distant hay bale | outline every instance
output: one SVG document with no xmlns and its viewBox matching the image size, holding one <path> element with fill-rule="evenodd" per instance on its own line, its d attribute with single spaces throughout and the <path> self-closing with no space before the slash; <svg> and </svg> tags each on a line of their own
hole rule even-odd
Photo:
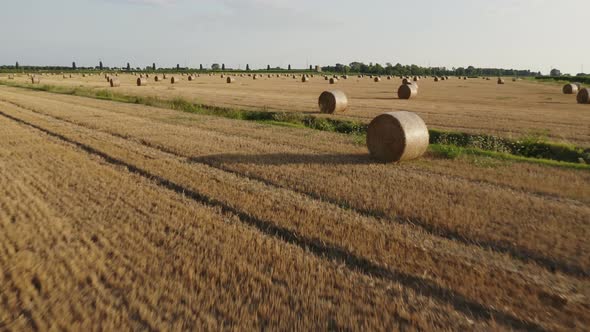
<svg viewBox="0 0 590 332">
<path fill-rule="evenodd" d="M 381 78 L 377 76 L 377 77 L 374 78 L 374 82 L 380 82 L 381 80 Z"/>
<path fill-rule="evenodd" d="M 318 103 L 319 108 L 322 113 L 326 113 L 331 114 L 338 112 L 342 112 L 346 110 L 348 106 L 348 99 L 344 92 L 337 90 L 332 90 L 330 91 L 325 91 L 319 96 Z"/>
<path fill-rule="evenodd" d="M 111 87 L 120 87 L 120 82 L 118 78 L 114 78 L 112 77 L 109 82 Z"/>
<path fill-rule="evenodd" d="M 270 74 L 269 73 L 267 77 L 269 78 L 272 78 L 272 75 Z"/>
<path fill-rule="evenodd" d="M 348 75 L 342 75 L 341 78 L 347 80 L 348 79 Z"/>
<path fill-rule="evenodd" d="M 418 86 L 415 84 L 410 84 L 403 84 L 399 87 L 398 92 L 398 98 L 401 99 L 409 99 L 415 97 L 418 93 Z"/>
<path fill-rule="evenodd" d="M 309 78 L 308 77 L 304 75 L 301 80 L 304 84 L 305 83 L 309 81 Z"/>
<path fill-rule="evenodd" d="M 172 76 L 170 80 L 171 82 L 171 84 L 175 84 L 179 82 L 180 80 L 180 79 L 174 76 Z"/>
<path fill-rule="evenodd" d="M 31 79 L 31 83 L 34 84 L 39 84 L 40 82 L 40 78 L 36 76 L 32 76 Z"/>
<path fill-rule="evenodd" d="M 231 77 L 228 76 L 226 80 L 226 81 L 228 84 L 236 82 L 235 81 L 235 79 Z"/>
<path fill-rule="evenodd" d="M 393 78 L 391 76 L 387 76 L 387 80 L 391 80 Z"/>
<path fill-rule="evenodd" d="M 329 79 L 329 84 L 334 84 L 338 83 L 338 79 L 337 78 L 333 78 L 333 77 Z"/>
<path fill-rule="evenodd" d="M 390 112 L 382 114 L 373 119 L 369 125 L 367 132 L 367 144 L 371 157 L 383 162 L 395 162 L 414 159 L 423 155 L 427 150 L 429 143 L 429 134 L 427 126 L 421 118 L 415 113 L 404 111 L 398 112 Z"/>
<path fill-rule="evenodd" d="M 497 83 L 498 84 L 505 84 L 504 79 L 500 78 L 498 78 Z"/>
<path fill-rule="evenodd" d="M 163 78 L 164 80 L 167 79 L 167 75 L 165 74 L 163 74 Z"/>
<path fill-rule="evenodd" d="M 188 76 L 188 81 L 193 81 L 195 78 L 191 75 Z"/>
<path fill-rule="evenodd" d="M 575 84 L 570 83 L 563 86 L 562 90 L 564 94 L 577 94 L 579 90 L 579 87 Z"/>
<path fill-rule="evenodd" d="M 407 85 L 405 84 L 412 83 L 408 80 L 410 79 L 405 78 L 402 80 L 402 84 Z"/>
<path fill-rule="evenodd" d="M 439 78 L 437 77 L 435 77 L 434 80 L 435 82 L 439 82 Z"/>
<path fill-rule="evenodd" d="M 82 77 L 84 77 L 84 78 L 88 76 L 85 74 L 83 74 Z"/>
<path fill-rule="evenodd" d="M 68 78 L 67 75 L 64 74 L 63 77 L 63 79 L 67 79 Z M 10 77 L 9 76 L 9 78 L 10 78 Z"/>
<path fill-rule="evenodd" d="M 8 77 L 8 79 L 13 80 L 14 79 L 14 75 L 13 74 L 9 74 Z"/>
<path fill-rule="evenodd" d="M 414 76 L 413 80 L 414 82 L 418 82 L 420 80 L 418 76 Z"/>
<path fill-rule="evenodd" d="M 324 76 L 324 80 L 329 80 L 330 78 L 328 76 Z"/>
<path fill-rule="evenodd" d="M 137 78 L 136 82 L 137 86 L 146 86 L 148 82 L 147 79 L 147 78 L 146 78 L 141 77 Z"/>
<path fill-rule="evenodd" d="M 220 74 L 222 75 L 220 76 L 222 79 L 226 77 L 225 76 L 224 74 Z"/>
<path fill-rule="evenodd" d="M 583 88 L 579 90 L 579 91 L 576 98 L 577 98 L 577 102 L 581 104 L 590 104 L 590 92 L 589 88 Z"/>
</svg>

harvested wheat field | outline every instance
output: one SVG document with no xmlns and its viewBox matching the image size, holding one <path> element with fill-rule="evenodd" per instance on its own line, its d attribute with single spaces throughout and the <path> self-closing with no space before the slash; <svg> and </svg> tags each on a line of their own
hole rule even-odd
<svg viewBox="0 0 590 332">
<path fill-rule="evenodd" d="M 561 85 L 538 83 L 525 80 L 509 81 L 499 86 L 496 81 L 488 81 L 479 79 L 461 80 L 455 78 L 438 82 L 428 79 L 419 81 L 419 93 L 409 100 L 398 99 L 397 91 L 403 81 L 397 77 L 376 84 L 370 77 L 343 79 L 336 85 L 331 85 L 319 74 L 303 84 L 300 78 L 294 80 L 291 76 L 265 77 L 255 80 L 239 77 L 233 84 L 227 84 L 226 79 L 217 74 L 212 76 L 202 75 L 192 81 L 184 80 L 172 85 L 169 80 L 154 81 L 150 79 L 148 86 L 137 86 L 137 76 L 120 74 L 121 86 L 113 90 L 119 93 L 130 95 L 157 97 L 165 99 L 180 97 L 190 101 L 210 105 L 238 108 L 309 113 L 318 113 L 317 99 L 323 91 L 336 87 L 348 95 L 349 107 L 345 113 L 337 114 L 337 118 L 357 120 L 368 123 L 373 118 L 382 113 L 397 109 L 409 110 L 420 115 L 430 128 L 453 130 L 471 133 L 484 133 L 514 138 L 540 134 L 555 142 L 575 144 L 581 146 L 590 147 L 590 113 L 585 105 L 576 103 L 575 96 L 563 94 Z M 42 84 L 99 89 L 105 89 L 109 86 L 101 77 L 77 75 L 70 79 L 53 76 L 43 78 Z M 30 83 L 25 76 L 15 78 L 15 82 Z"/>
<path fill-rule="evenodd" d="M 585 331 L 590 323 L 590 171 L 478 156 L 447 159 L 428 151 L 422 158 L 392 165 L 371 161 L 364 143 L 349 135 L 187 113 L 175 110 L 0 86 L 0 265 L 0 329 L 13 330 L 225 330 L 532 330 Z M 516 135 L 547 127 L 554 139 L 589 145 L 588 115 L 553 86 L 522 82 L 501 85 L 480 80 L 431 82 L 422 79 L 418 97 L 407 102 L 395 99 L 398 83 L 354 78 L 337 83 L 349 96 L 349 109 L 333 117 L 357 117 L 367 121 L 384 110 L 408 108 L 422 116 L 428 126 Z M 291 78 L 238 80 L 230 86 L 220 77 L 199 77 L 193 82 L 150 81 L 148 86 L 136 87 L 135 76 L 119 75 L 121 93 L 187 97 L 217 105 L 268 107 L 292 111 L 317 112 L 317 97 L 330 86 L 318 76 L 306 83 Z M 104 88 L 104 79 L 44 77 L 43 83 Z"/>
</svg>

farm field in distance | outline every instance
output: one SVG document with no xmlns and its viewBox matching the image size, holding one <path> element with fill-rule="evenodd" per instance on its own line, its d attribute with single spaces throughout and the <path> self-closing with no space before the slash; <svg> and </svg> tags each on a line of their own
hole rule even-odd
<svg viewBox="0 0 590 332">
<path fill-rule="evenodd" d="M 498 85 L 493 77 L 489 82 L 480 78 L 460 79 L 453 77 L 445 81 L 434 82 L 430 76 L 418 81 L 420 89 L 418 97 L 410 100 L 397 100 L 397 90 L 402 80 L 395 76 L 390 81 L 384 77 L 377 83 L 367 76 L 360 78 L 350 74 L 348 79 L 340 79 L 337 84 L 331 85 L 317 74 L 304 84 L 299 76 L 294 79 L 292 75 L 269 78 L 264 72 L 256 81 L 252 77 L 233 75 L 237 80 L 230 85 L 218 75 L 203 74 L 189 82 L 186 76 L 167 74 L 181 79 L 179 83 L 170 84 L 170 78 L 154 82 L 154 75 L 150 75 L 147 86 L 136 86 L 136 76 L 122 73 L 119 77 L 122 86 L 111 90 L 126 95 L 156 97 L 164 99 L 182 98 L 190 102 L 233 108 L 305 113 L 317 113 L 317 99 L 323 90 L 338 89 L 346 93 L 349 99 L 349 108 L 346 112 L 330 115 L 334 118 L 346 119 L 368 123 L 373 118 L 383 112 L 401 109 L 415 112 L 424 119 L 429 128 L 514 138 L 540 136 L 554 142 L 570 144 L 590 148 L 590 115 L 585 105 L 576 104 L 575 95 L 563 95 L 560 84 L 549 84 L 521 80 L 513 82 L 507 77 L 505 85 Z M 77 74 L 65 79 L 60 75 L 41 76 L 41 84 L 88 88 L 96 90 L 111 89 L 102 75 L 84 76 Z M 14 82 L 30 84 L 30 79 L 25 75 L 15 77 Z M 0 80 L 7 77 L 0 73 Z"/>
<path fill-rule="evenodd" d="M 421 159 L 386 165 L 370 160 L 365 143 L 353 135 L 182 112 L 177 110 L 40 91 L 0 84 L 0 266 L 11 266 L 0 274 L 0 330 L 90 329 L 123 330 L 267 329 L 328 330 L 584 330 L 590 323 L 590 170 L 465 154 L 452 159 L 429 150 Z M 317 74 L 307 84 L 291 77 L 236 77 L 234 84 L 208 74 L 172 85 L 169 79 L 137 87 L 134 75 L 120 74 L 121 87 L 110 88 L 103 76 L 41 76 L 41 84 L 111 91 L 126 95 L 185 100 L 219 107 L 301 113 L 366 123 L 383 112 L 395 110 L 415 111 L 430 128 L 514 138 L 542 135 L 549 141 L 590 148 L 590 108 L 561 93 L 560 85 L 506 80 L 505 86 L 481 79 L 420 80 L 418 97 L 405 101 L 396 98 L 400 78 L 378 81 L 352 76 L 332 86 Z M 339 88 L 349 96 L 349 110 L 333 115 L 318 114 L 317 99 L 321 91 Z M 24 74 L 9 81 L 0 73 L 0 82 L 30 83 Z"/>
</svg>

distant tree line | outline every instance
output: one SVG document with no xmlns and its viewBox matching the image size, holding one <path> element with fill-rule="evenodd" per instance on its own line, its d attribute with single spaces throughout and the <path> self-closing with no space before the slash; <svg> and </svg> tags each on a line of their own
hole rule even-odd
<svg viewBox="0 0 590 332">
<path fill-rule="evenodd" d="M 517 76 L 521 77 L 532 76 L 542 76 L 540 72 L 533 72 L 529 70 L 502 69 L 500 68 L 477 68 L 473 66 L 455 68 L 437 67 L 423 67 L 415 65 L 406 65 L 387 63 L 383 66 L 378 63 L 371 63 L 367 64 L 360 62 L 353 62 L 347 65 L 338 63 L 332 66 L 327 66 L 321 67 L 321 71 L 346 74 L 350 73 L 399 76 L 403 75 L 452 76 Z M 62 66 L 25 66 L 17 64 L 9 66 L 0 66 L 0 70 L 7 71 L 13 70 L 34 71 L 69 71 L 73 70 L 80 71 L 105 70 L 150 71 L 171 71 L 175 70 L 184 71 L 201 70 L 226 71 L 224 70 L 233 71 L 236 69 L 226 68 L 225 64 L 213 63 L 209 69 L 204 68 L 202 64 L 199 65 L 199 69 L 177 66 L 170 68 L 157 68 L 155 63 L 143 68 L 139 67 L 132 68 L 129 63 L 122 67 L 107 67 L 100 61 L 98 65 L 94 67 L 77 67 L 74 61 L 70 67 Z M 286 69 L 267 65 L 266 71 L 289 71 L 293 70 L 298 71 L 308 71 L 308 69 L 292 69 L 290 63 Z M 309 71 L 314 71 L 313 66 L 309 66 Z M 250 66 L 246 64 L 246 70 L 251 70 Z"/>
<path fill-rule="evenodd" d="M 436 75 L 440 76 L 444 75 L 449 76 L 534 76 L 540 76 L 541 72 L 533 72 L 529 70 L 502 69 L 500 68 L 477 68 L 473 66 L 455 68 L 437 67 L 423 67 L 415 65 L 407 65 L 387 63 L 383 66 L 377 63 L 371 63 L 367 64 L 360 62 L 353 62 L 348 65 L 338 63 L 333 66 L 323 66 L 321 71 L 343 73 L 350 73 L 399 76 L 408 75 Z"/>
</svg>

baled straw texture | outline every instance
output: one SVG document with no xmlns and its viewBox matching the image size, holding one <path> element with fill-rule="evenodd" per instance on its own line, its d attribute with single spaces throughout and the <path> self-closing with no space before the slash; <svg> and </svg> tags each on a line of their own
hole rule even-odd
<svg viewBox="0 0 590 332">
<path fill-rule="evenodd" d="M 418 86 L 415 84 L 403 84 L 399 87 L 398 92 L 398 98 L 401 99 L 410 99 L 418 95 Z"/>
<path fill-rule="evenodd" d="M 367 133 L 367 144 L 371 157 L 382 162 L 395 162 L 414 159 L 420 157 L 426 152 L 429 142 L 429 135 L 427 126 L 421 118 L 415 113 L 404 111 L 398 112 L 390 112 L 382 114 L 373 119 L 369 125 Z"/>
<path fill-rule="evenodd" d="M 324 91 L 320 96 L 318 100 L 318 104 L 319 108 L 322 113 L 327 113 L 332 114 L 336 112 L 342 112 L 346 110 L 348 106 L 348 99 L 345 93 L 339 90 L 333 90 L 329 91 Z"/>
</svg>

